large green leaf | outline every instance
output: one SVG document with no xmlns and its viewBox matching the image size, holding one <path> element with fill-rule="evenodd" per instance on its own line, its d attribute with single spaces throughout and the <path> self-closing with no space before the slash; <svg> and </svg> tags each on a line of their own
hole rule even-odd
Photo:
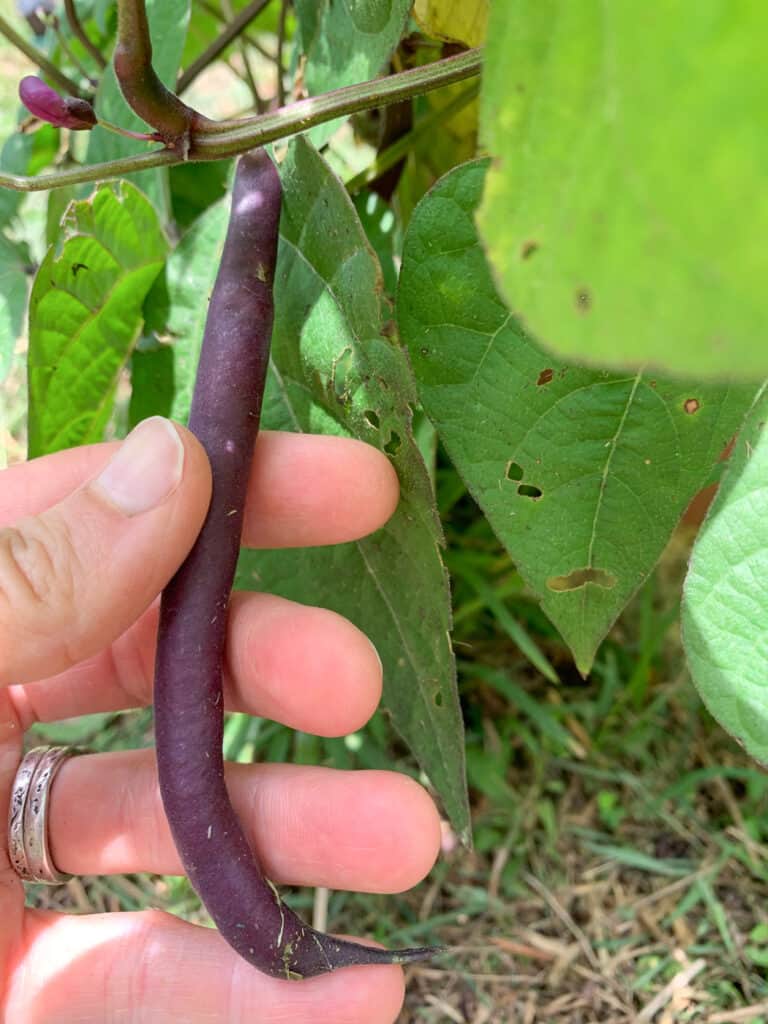
<svg viewBox="0 0 768 1024">
<path fill-rule="evenodd" d="M 153 64 L 160 79 L 169 87 L 173 87 L 184 45 L 190 14 L 190 0 L 147 0 L 146 7 L 153 49 Z M 124 100 L 111 63 L 102 76 L 97 93 L 95 106 L 99 116 L 105 120 L 131 130 L 148 131 L 147 125 L 135 115 Z M 146 152 L 149 144 L 124 137 L 97 127 L 90 134 L 87 152 L 87 164 L 111 160 L 136 153 Z M 164 211 L 164 220 L 167 219 L 167 169 L 161 168 L 132 174 L 129 179 L 145 192 L 157 208 Z"/>
<path fill-rule="evenodd" d="M 264 408 L 265 425 L 276 429 L 330 433 L 360 438 L 388 453 L 401 479 L 401 502 L 391 520 L 372 537 L 336 547 L 248 554 L 243 562 L 241 582 L 331 608 L 348 617 L 371 637 L 378 649 L 385 667 L 385 701 L 394 722 L 438 790 L 454 826 L 466 839 L 469 825 L 464 775 L 464 743 L 450 638 L 450 602 L 446 576 L 439 553 L 442 537 L 429 476 L 411 430 L 411 409 L 416 400 L 413 381 L 401 351 L 380 336 L 382 275 L 345 189 L 309 144 L 298 138 L 292 145 L 282 169 L 284 196 L 280 254 L 275 287 L 276 312 L 271 368 Z"/>
<path fill-rule="evenodd" d="M 589 671 L 597 646 L 623 607 L 651 570 L 691 497 L 707 480 L 714 464 L 741 421 L 751 398 L 750 389 L 686 383 L 643 372 L 618 374 L 581 368 L 554 360 L 526 335 L 497 294 L 474 222 L 488 161 L 460 166 L 441 180 L 415 210 L 405 241 L 398 302 L 400 336 L 408 346 L 423 403 L 454 463 L 521 572 L 568 643 L 582 672 Z"/>
<path fill-rule="evenodd" d="M 295 6 L 298 23 L 298 39 L 307 60 L 304 81 L 309 93 L 313 95 L 373 78 L 381 71 L 397 44 L 403 31 L 412 0 L 296 0 Z M 318 147 L 331 136 L 339 122 L 331 122 L 313 130 L 310 137 Z"/>
<path fill-rule="evenodd" d="M 146 197 L 127 181 L 101 185 L 90 199 L 73 203 L 64 217 L 58 248 L 50 248 L 36 276 L 30 302 L 29 388 L 29 457 L 100 439 L 112 405 L 117 378 L 140 331 L 144 298 L 163 263 L 167 246 L 154 209 Z"/>
<path fill-rule="evenodd" d="M 684 644 L 693 679 L 711 713 L 755 758 L 768 765 L 768 526 L 768 394 L 763 387 L 738 438 L 717 495 L 695 545 L 685 585 L 682 619 Z"/>
<path fill-rule="evenodd" d="M 9 370 L 16 342 L 23 329 L 28 288 L 30 258 L 27 245 L 9 240 L 4 234 L 0 233 L 0 383 Z"/>
<path fill-rule="evenodd" d="M 492 5 L 484 75 L 482 121 L 485 141 L 494 159 L 479 220 L 498 279 L 513 310 L 540 341 L 563 356 L 621 366 L 649 363 L 677 373 L 763 375 L 768 369 L 768 345 L 763 340 L 768 312 L 764 254 L 768 223 L 768 133 L 763 129 L 768 78 L 763 46 L 768 32 L 768 6 L 760 3 L 733 4 L 730 0 L 659 0 L 651 5 L 629 0 L 542 0 Z"/>
</svg>

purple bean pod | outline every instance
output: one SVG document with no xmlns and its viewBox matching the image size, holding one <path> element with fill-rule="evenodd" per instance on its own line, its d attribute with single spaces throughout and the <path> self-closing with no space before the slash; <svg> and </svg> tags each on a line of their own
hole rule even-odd
<svg viewBox="0 0 768 1024">
<path fill-rule="evenodd" d="M 351 965 L 406 963 L 426 959 L 436 952 L 431 947 L 389 951 L 338 939 L 310 928 L 283 903 L 274 885 L 264 877 L 231 804 L 224 779 L 222 674 L 228 606 L 238 556 L 247 484 L 259 422 L 273 320 L 273 284 L 276 262 L 281 193 L 279 175 L 265 151 L 257 150 L 240 157 L 236 171 L 229 228 L 207 318 L 189 425 L 207 451 L 213 474 L 213 494 L 207 518 L 189 556 L 163 592 L 155 673 L 155 730 L 160 787 L 167 818 L 186 873 L 223 937 L 241 956 L 264 973 L 281 978 L 304 978 Z"/>
</svg>

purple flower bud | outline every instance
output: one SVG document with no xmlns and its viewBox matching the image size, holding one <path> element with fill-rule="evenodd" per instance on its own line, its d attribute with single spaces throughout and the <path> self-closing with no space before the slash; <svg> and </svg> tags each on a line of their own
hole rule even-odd
<svg viewBox="0 0 768 1024">
<path fill-rule="evenodd" d="M 74 97 L 63 97 L 39 78 L 35 76 L 25 76 L 19 84 L 19 95 L 22 103 L 35 117 L 58 127 L 68 128 L 72 130 L 89 130 L 97 124 L 96 114 L 92 106 L 88 101 Z"/>
</svg>

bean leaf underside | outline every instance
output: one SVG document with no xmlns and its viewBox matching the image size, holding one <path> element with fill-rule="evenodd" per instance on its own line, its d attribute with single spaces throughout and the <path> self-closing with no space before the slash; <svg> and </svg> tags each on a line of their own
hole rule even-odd
<svg viewBox="0 0 768 1024">
<path fill-rule="evenodd" d="M 765 108 L 766 70 L 761 51 L 768 27 L 768 8 L 762 4 L 733 5 L 727 0 L 703 0 L 693 5 L 661 0 L 651 8 L 630 0 L 570 2 L 566 0 L 540 0 L 536 3 L 493 4 L 483 76 L 482 135 L 493 160 L 479 222 L 505 297 L 532 335 L 560 356 L 586 362 L 625 367 L 645 364 L 685 375 L 761 377 L 768 371 L 768 346 L 761 343 L 767 314 L 763 243 L 768 229 L 768 195 L 765 188 L 768 135 L 758 129 Z"/>
<path fill-rule="evenodd" d="M 688 662 L 696 686 L 712 715 L 759 761 L 768 765 L 768 715 L 767 692 L 768 636 L 765 625 L 768 614 L 768 406 L 768 395 L 763 387 L 736 442 L 717 495 L 695 544 L 685 585 L 682 615 L 683 638 Z"/>
<path fill-rule="evenodd" d="M 747 410 L 755 388 L 686 383 L 648 372 L 619 373 L 581 368 L 555 359 L 527 336 L 498 294 L 474 223 L 489 163 L 481 161 L 461 166 L 444 177 L 417 207 L 406 235 L 398 299 L 398 320 L 402 339 L 408 346 L 421 400 L 451 458 L 523 576 L 570 647 L 581 672 L 589 671 L 599 642 L 655 564 L 690 499 L 704 485 Z"/>
</svg>

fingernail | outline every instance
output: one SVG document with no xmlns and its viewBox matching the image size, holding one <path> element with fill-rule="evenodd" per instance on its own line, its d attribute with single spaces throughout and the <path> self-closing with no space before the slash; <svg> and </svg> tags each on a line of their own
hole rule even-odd
<svg viewBox="0 0 768 1024">
<path fill-rule="evenodd" d="M 384 669 L 381 657 L 376 646 L 370 638 L 366 636 L 378 662 L 380 668 L 380 672 L 383 678 L 384 673 Z"/>
<path fill-rule="evenodd" d="M 134 516 L 148 511 L 158 506 L 172 494 L 181 480 L 184 460 L 184 449 L 180 436 L 171 422 L 163 417 L 154 416 L 138 424 L 125 439 L 117 452 L 91 485 L 126 516 Z"/>
</svg>

